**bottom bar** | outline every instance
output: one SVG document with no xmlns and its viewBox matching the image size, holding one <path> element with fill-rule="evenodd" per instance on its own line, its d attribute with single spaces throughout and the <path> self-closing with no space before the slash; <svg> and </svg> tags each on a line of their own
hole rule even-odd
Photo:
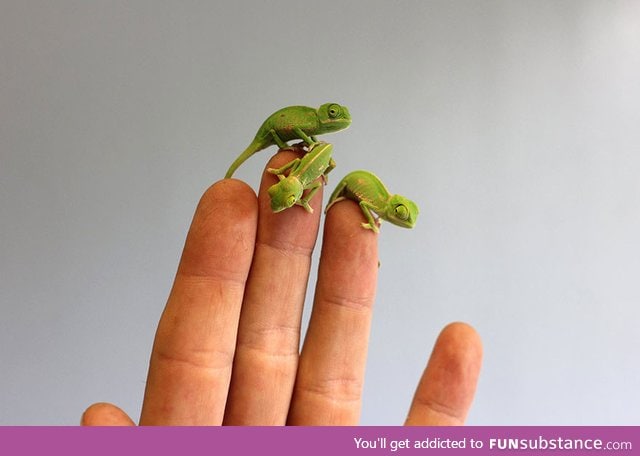
<svg viewBox="0 0 640 456">
<path fill-rule="evenodd" d="M 151 454 L 155 456 L 172 455 L 206 456 L 215 455 L 293 455 L 357 455 L 361 456 L 435 454 L 490 454 L 516 452 L 521 455 L 545 452 L 582 453 L 616 452 L 630 454 L 640 449 L 640 427 L 628 427 L 171 427 L 0 427 L 0 455 L 134 455 Z"/>
</svg>

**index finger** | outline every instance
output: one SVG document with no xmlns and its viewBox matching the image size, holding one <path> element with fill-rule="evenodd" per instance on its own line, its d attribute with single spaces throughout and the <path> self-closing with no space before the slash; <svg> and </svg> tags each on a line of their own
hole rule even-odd
<svg viewBox="0 0 640 456">
<path fill-rule="evenodd" d="M 230 380 L 240 311 L 246 282 L 254 250 L 258 212 L 257 199 L 252 189 L 242 182 L 234 179 L 225 179 L 211 186 L 202 197 L 194 216 L 186 241 L 172 290 L 158 326 L 151 357 L 148 377 L 140 421 L 140 425 L 210 425 L 221 424 Z"/>
</svg>

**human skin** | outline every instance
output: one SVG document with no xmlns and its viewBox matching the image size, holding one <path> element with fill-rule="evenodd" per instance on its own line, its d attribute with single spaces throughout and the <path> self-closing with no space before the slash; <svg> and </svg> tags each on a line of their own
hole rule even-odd
<svg viewBox="0 0 640 456">
<path fill-rule="evenodd" d="M 311 263 L 311 256 L 320 226 L 322 190 L 312 200 L 313 214 L 297 206 L 279 213 L 272 213 L 267 189 L 277 181 L 277 177 L 265 171 L 257 198 L 250 186 L 236 179 L 225 179 L 212 185 L 202 196 L 193 218 L 171 292 L 156 331 L 139 425 L 358 425 L 369 336 L 373 314 L 378 268 L 378 234 L 361 228 L 362 212 L 355 201 L 346 200 L 335 205 L 326 215 L 321 255 L 312 313 L 303 346 L 299 351 L 301 319 Z M 474 396 L 482 358 L 482 344 L 476 331 L 464 322 L 446 325 L 437 339 L 407 414 L 406 425 L 463 425 Z M 116 405 L 102 402 L 91 405 L 82 416 L 82 425 L 135 425 L 134 421 Z M 297 156 L 286 149 L 275 155 L 266 167 L 279 168 Z M 422 347 L 398 347 L 416 351 Z"/>
</svg>

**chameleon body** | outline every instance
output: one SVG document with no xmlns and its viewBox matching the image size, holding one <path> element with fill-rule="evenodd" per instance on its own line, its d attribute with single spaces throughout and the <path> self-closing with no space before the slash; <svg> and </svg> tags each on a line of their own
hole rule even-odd
<svg viewBox="0 0 640 456">
<path fill-rule="evenodd" d="M 335 103 L 327 103 L 322 105 L 317 109 L 304 106 L 292 106 L 283 108 L 270 115 L 262 124 L 249 146 L 240 154 L 227 171 L 225 178 L 230 178 L 238 167 L 255 153 L 272 145 L 276 145 L 281 148 L 288 147 L 286 142 L 295 139 L 301 139 L 310 147 L 317 141 L 314 136 L 346 129 L 351 123 L 351 117 L 347 108 Z"/>
<path fill-rule="evenodd" d="M 379 232 L 379 221 L 374 217 L 374 213 L 380 218 L 401 227 L 414 228 L 419 211 L 418 206 L 412 201 L 400 195 L 391 194 L 377 176 L 367 171 L 359 170 L 350 173 L 341 180 L 332 194 L 326 207 L 325 212 L 336 202 L 346 199 L 350 199 L 358 202 L 367 222 L 361 225 L 366 229 L 370 229 L 377 233 Z"/>
<path fill-rule="evenodd" d="M 332 158 L 332 144 L 319 142 L 314 144 L 302 158 L 297 158 L 278 169 L 269 168 L 267 171 L 278 176 L 279 182 L 271 186 L 268 190 L 271 200 L 271 207 L 274 212 L 280 212 L 296 204 L 305 208 L 308 212 L 312 213 L 313 209 L 308 203 L 323 184 L 317 179 L 321 178 L 326 183 L 328 173 L 336 166 Z M 304 190 L 309 190 L 303 198 Z M 283 174 L 290 169 L 288 175 Z"/>
</svg>

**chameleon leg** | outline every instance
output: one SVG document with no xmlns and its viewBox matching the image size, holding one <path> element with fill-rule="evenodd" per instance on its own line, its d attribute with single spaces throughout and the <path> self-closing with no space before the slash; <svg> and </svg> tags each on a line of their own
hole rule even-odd
<svg viewBox="0 0 640 456">
<path fill-rule="evenodd" d="M 322 186 L 321 182 L 317 181 L 313 182 L 309 188 L 308 186 L 308 191 L 307 195 L 298 202 L 296 204 L 303 206 L 308 213 L 313 213 L 313 208 L 309 204 L 309 202 L 315 194 Z"/>
<path fill-rule="evenodd" d="M 270 133 L 273 138 L 276 144 L 280 149 L 284 149 L 289 147 L 287 143 L 282 140 L 274 129 L 270 129 Z"/>
<path fill-rule="evenodd" d="M 313 139 L 306 134 L 302 129 L 298 127 L 294 127 L 294 131 L 307 145 L 312 146 L 317 142 L 313 140 Z"/>
<path fill-rule="evenodd" d="M 328 183 L 328 173 L 333 170 L 336 166 L 336 162 L 335 162 L 332 157 L 329 162 L 329 164 L 327 168 L 321 176 L 324 184 L 327 185 Z"/>
<path fill-rule="evenodd" d="M 269 168 L 266 170 L 270 173 L 275 174 L 279 176 L 284 174 L 284 173 L 287 169 L 294 168 L 298 166 L 301 160 L 300 158 L 295 158 L 290 162 L 281 167 L 276 169 L 274 168 Z"/>
<path fill-rule="evenodd" d="M 378 225 L 375 219 L 372 214 L 372 210 L 373 206 L 366 201 L 360 201 L 359 204 L 366 219 L 367 219 L 368 223 L 363 223 L 361 224 L 363 228 L 372 230 L 376 233 L 379 233 Z"/>
</svg>

